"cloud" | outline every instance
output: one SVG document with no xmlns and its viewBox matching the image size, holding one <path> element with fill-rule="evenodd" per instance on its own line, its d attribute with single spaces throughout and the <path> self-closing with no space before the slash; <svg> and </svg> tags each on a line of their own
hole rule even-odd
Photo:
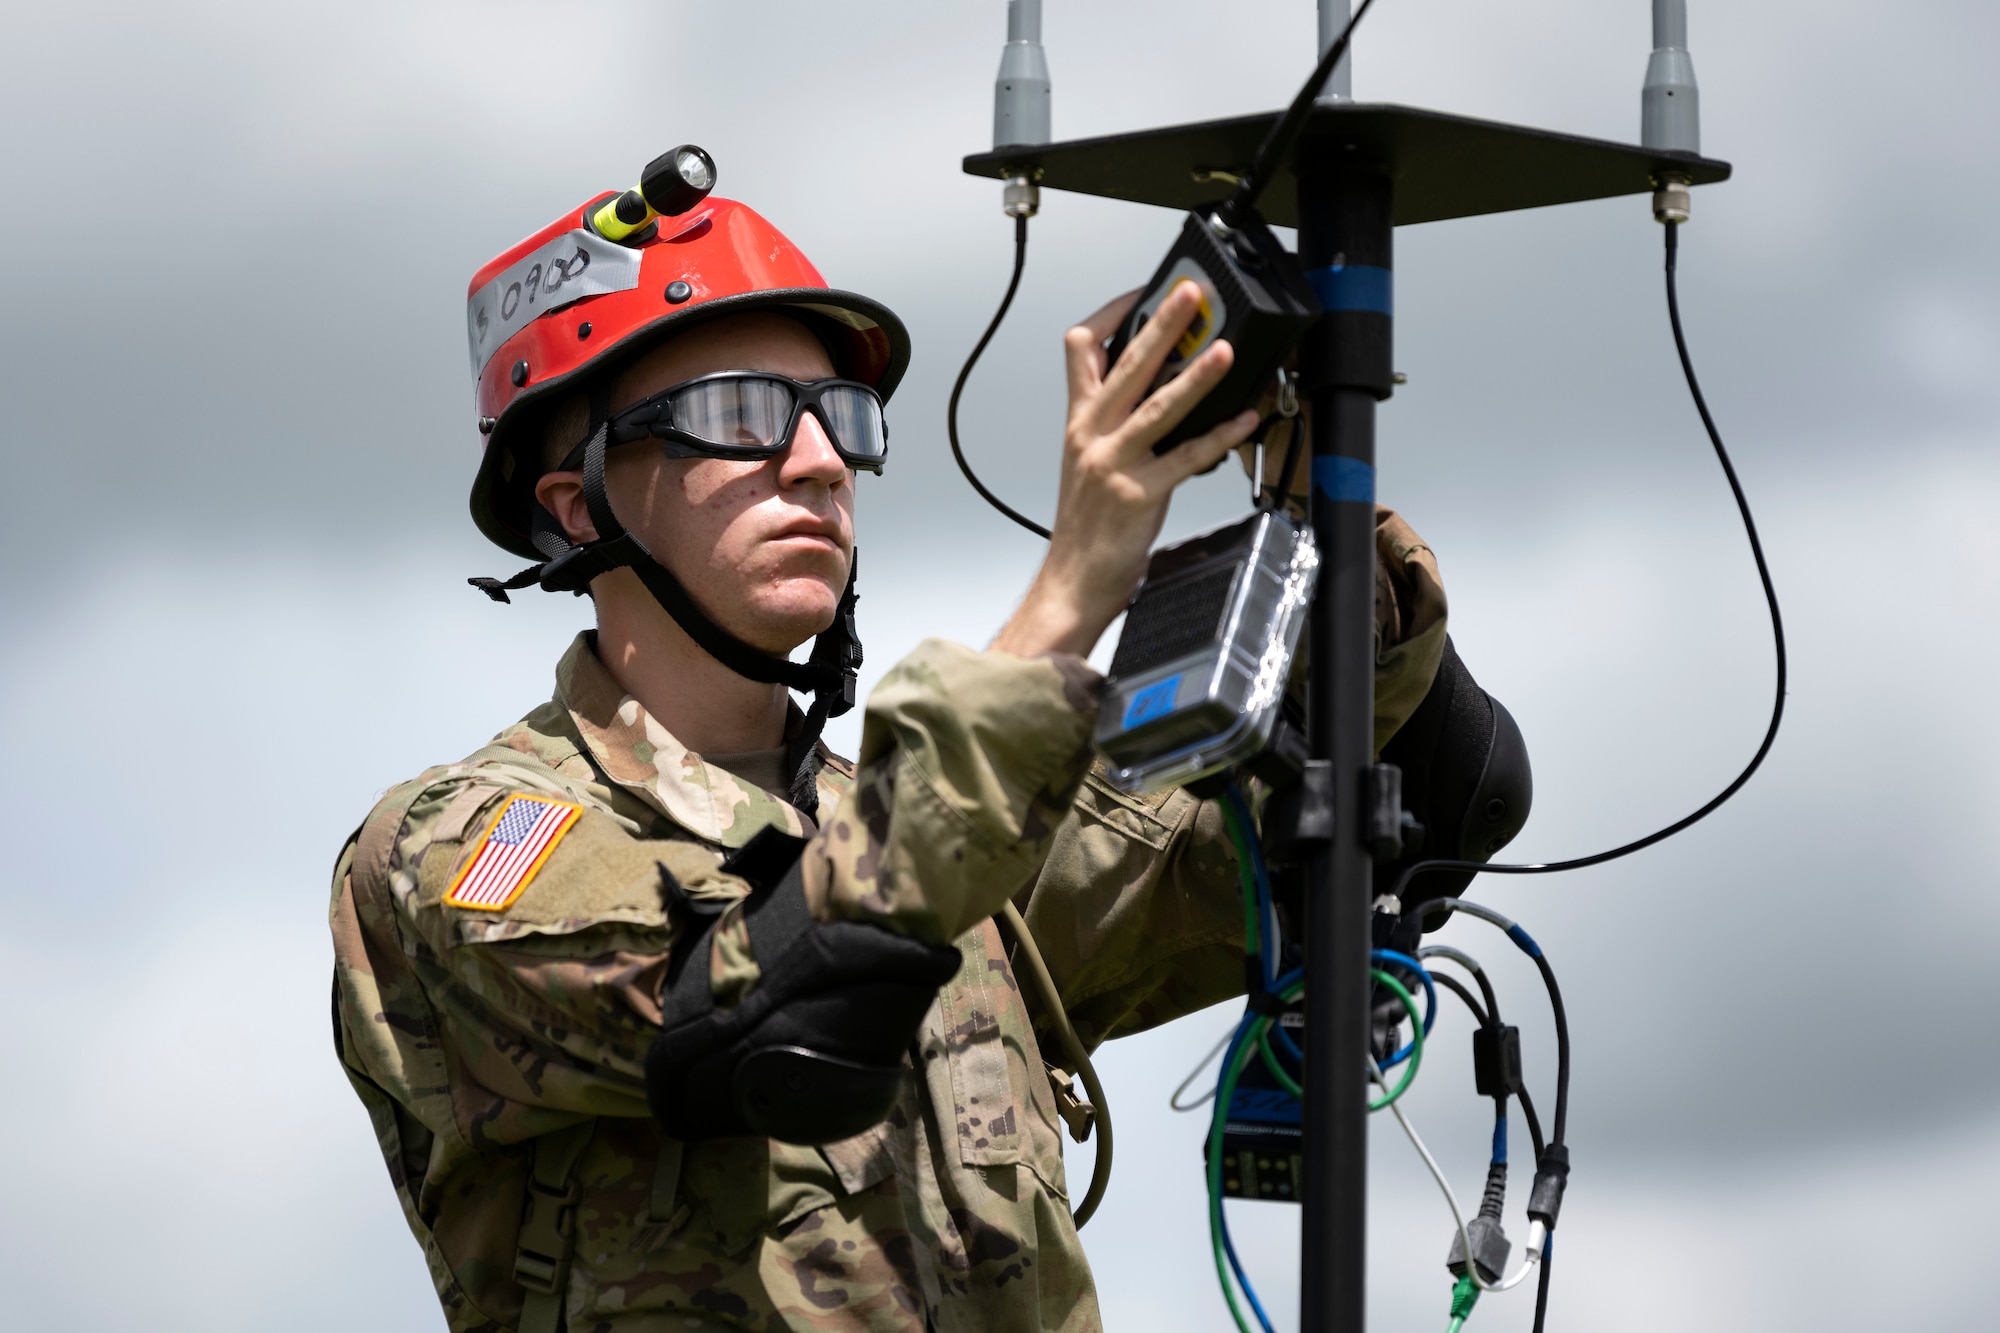
<svg viewBox="0 0 2000 1333">
<path fill-rule="evenodd" d="M 467 752 L 535 701 L 586 607 L 563 597 L 486 604 L 461 579 L 512 569 L 464 520 L 475 453 L 458 302 L 480 261 L 675 141 L 709 146 L 725 183 L 788 230 L 836 282 L 879 294 L 911 322 L 918 358 L 892 409 L 894 466 L 861 486 L 868 681 L 926 633 L 984 643 L 1027 581 L 1040 547 L 976 503 L 943 448 L 944 392 L 1002 289 L 1010 256 L 994 184 L 961 177 L 957 157 L 985 146 L 1000 6 L 349 5 L 331 9 L 194 2 L 18 8 L 0 125 L 11 189 L 0 232 L 18 257 L 0 338 L 11 581 L 0 646 L 0 788 L 22 835 L 0 880 L 0 1056 L 33 1090 L 0 1101 L 7 1165 L 0 1274 L 36 1327 L 436 1327 L 427 1281 L 326 1039 L 325 879 L 335 847 L 386 784 Z M 1995 10 L 1955 0 L 1904 5 L 1697 6 L 1707 148 L 1738 163 L 1736 180 L 1699 194 L 1681 272 L 1692 349 L 1761 519 L 1793 644 L 1788 724 L 1764 773 L 1709 822 L 1640 858 L 1555 882 L 1482 882 L 1479 893 L 1527 922 L 1558 964 L 1576 1029 L 1576 1184 L 1562 1237 L 1557 1310 L 1581 1326 L 1854 1329 L 1972 1321 L 1981 1199 L 1996 1178 L 1993 905 L 1983 835 L 1997 797 L 1985 672 L 2000 646 L 1992 217 Z M 1515 853 L 1568 856 L 1640 834 L 1702 802 L 1748 757 L 1768 707 L 1769 643 L 1740 530 L 1678 377 L 1660 303 L 1659 236 L 1639 199 L 1408 229 L 1398 237 L 1398 363 L 1411 380 L 1380 413 L 1383 489 L 1440 551 L 1465 658 L 1521 720 L 1537 765 L 1537 811 Z M 1363 32 L 1360 94 L 1619 138 L 1635 131 L 1644 6 L 1389 0 Z M 1048 7 L 1058 133 L 1074 136 L 1275 106 L 1309 61 L 1310 5 L 1274 0 L 1223 7 L 1112 1 Z M 993 486 L 1032 514 L 1050 511 L 1061 420 L 1060 329 L 1151 269 L 1177 223 L 1166 213 L 1052 194 L 1034 227 L 1021 299 L 967 393 L 966 444 Z M 1113 1326 L 1209 1327 L 1220 1317 L 1199 1218 L 1196 1126 L 1159 1106 L 1224 1017 L 1212 1012 L 1109 1051 L 1123 1162 L 1105 1214 L 1087 1233 Z M 1375 1318 L 1417 1323 L 1443 1314 L 1445 1214 L 1390 1125 L 1375 1127 Z M 1462 1025 L 1441 1043 L 1414 1110 L 1464 1192 L 1476 1186 L 1484 1131 L 1464 1078 Z M 1466 922 L 1451 937 L 1489 961 L 1544 1081 L 1552 1053 L 1533 969 Z M 1279 1314 L 1291 1318 L 1296 1217 L 1247 1207 L 1240 1231 Z M 1240 513 L 1241 483 L 1218 473 L 1177 499 L 1169 537 Z M 1824 1274 L 1860 1222 L 1894 1212 L 1866 1261 Z M 1488 1300 L 1479 1323 L 1525 1327 L 1524 1301 Z"/>
<path fill-rule="evenodd" d="M 2000 1184 L 2000 1122 L 1988 1114 L 1944 1132 L 1927 1132 L 1914 1120 L 1836 1152 L 1741 1161 L 1693 1153 L 1640 1162 L 1579 1145 L 1556 1244 L 1548 1326 L 1677 1333 L 1681 1330 L 1813 1329 L 1839 1333 L 1976 1323 L 1985 1305 L 1984 1262 L 1990 1192 Z M 1117 1115 L 1118 1151 L 1107 1201 L 1084 1233 L 1108 1327 L 1189 1331 L 1228 1326 L 1205 1230 L 1200 1162 L 1205 1116 L 1171 1114 L 1167 1095 L 1235 1017 L 1218 1008 L 1161 1031 L 1110 1045 L 1097 1062 Z M 1436 1186 L 1386 1113 L 1370 1126 L 1369 1326 L 1388 1328 L 1433 1327 L 1448 1311 L 1451 1281 L 1443 1262 L 1453 1236 L 1452 1219 Z M 1449 1012 L 1409 1098 L 1409 1114 L 1468 1208 L 1483 1182 L 1491 1112 L 1473 1103 L 1463 1015 Z M 1296 1327 L 1300 1212 L 1287 1204 L 1230 1204 L 1232 1237 L 1277 1328 Z M 1474 1319 L 1483 1327 L 1526 1332 L 1532 1324 L 1534 1283 L 1482 1299 Z M 1506 1224 L 1519 1263 L 1530 1171 L 1517 1122 Z M 1844 1263 L 1842 1245 L 1869 1220 L 1894 1215 L 1866 1263 Z M 1691 1086 L 1687 1099 L 1731 1109 L 1743 1085 L 1723 1077 Z M 1088 1151 L 1071 1152 L 1071 1185 L 1080 1192 L 1088 1176 Z"/>
<path fill-rule="evenodd" d="M 0 232 L 30 262 L 17 269 L 0 341 L 1 439 L 18 488 L 38 498 L 8 524 L 7 549 L 58 588 L 106 546 L 257 541 L 335 552 L 412 531 L 459 529 L 463 488 L 477 450 L 459 341 L 463 285 L 477 264 L 579 198 L 623 180 L 667 142 L 693 138 L 717 152 L 724 186 L 779 221 L 835 281 L 875 293 L 906 314 L 918 339 L 913 375 L 894 408 L 899 474 L 883 521 L 915 539 L 953 534 L 966 497 L 941 448 L 943 392 L 1001 288 L 1009 251 L 993 183 L 962 177 L 956 159 L 985 145 L 1000 7 L 539 5 L 254 6 L 214 1 L 166 8 L 105 3 L 23 13 L 24 59 L 0 97 L 13 198 Z M 1702 193 L 1685 260 L 1690 324 L 1719 405 L 1751 432 L 1744 450 L 1856 449 L 1932 406 L 1879 367 L 1949 335 L 1925 306 L 1891 328 L 1872 316 L 1914 281 L 1976 310 L 1992 304 L 1997 273 L 1981 226 L 1996 175 L 1975 169 L 1993 92 L 1965 64 L 1995 36 L 1988 7 L 1940 1 L 1907 7 L 1885 31 L 1860 4 L 1696 13 L 1711 151 L 1740 160 L 1736 181 Z M 1678 402 L 1659 319 L 1657 234 L 1638 199 L 1412 229 L 1401 238 L 1399 361 L 1413 382 L 1385 424 L 1385 446 L 1431 448 L 1451 467 L 1479 468 L 1497 452 L 1527 456 L 1487 483 L 1510 498 L 1585 452 L 1600 467 L 1630 461 L 1603 441 L 1662 439 L 1659 405 Z M 1357 48 L 1360 93 L 1619 138 L 1632 134 L 1646 34 L 1640 11 L 1558 0 L 1502 8 L 1439 0 L 1379 9 Z M 1057 131 L 1071 136 L 1275 106 L 1310 60 L 1311 13 L 1293 0 L 1167 10 L 1129 2 L 1050 9 Z M 1024 294 L 968 395 L 968 439 L 997 486 L 1046 510 L 1060 422 L 1059 330 L 1150 269 L 1176 223 L 1165 212 L 1052 194 L 1035 226 Z M 1824 97 L 1829 76 L 1934 67 L 1940 91 L 1921 98 Z"/>
<path fill-rule="evenodd" d="M 5 1276 L 28 1304 L 82 1328 L 211 1326 L 210 1256 L 222 1249 L 248 1274 L 231 1308 L 239 1327 L 428 1324 L 431 1297 L 326 1034 L 325 880 L 334 849 L 380 789 L 428 764 L 457 758 L 547 693 L 549 668 L 586 609 L 565 597 L 494 607 L 459 586 L 462 551 L 423 546 L 385 549 L 343 566 L 297 556 L 251 565 L 195 549 L 124 563 L 0 639 L 0 794 L 37 833 L 0 885 L 0 1011 L 35 1017 L 0 1028 L 0 1057 L 47 1091 L 0 1103 L 0 1135 L 56 1148 L 16 1158 L 10 1177 Z M 1979 758 L 2000 738 L 1972 700 L 2000 632 L 1990 597 L 2000 550 L 1985 519 L 2000 478 L 1990 459 L 1958 459 L 1880 487 L 1786 469 L 1761 512 L 1789 611 L 1797 673 L 1790 724 L 1765 775 L 1704 826 L 1634 861 L 1549 883 L 1481 883 L 1478 893 L 1529 924 L 1559 968 L 1575 1026 L 1575 1203 L 1566 1217 L 1561 1298 L 1582 1323 L 1601 1322 L 1631 1290 L 1600 1274 L 1670 1268 L 1702 1244 L 1732 1254 L 1724 1284 L 1672 1286 L 1648 1319 L 1755 1308 L 1781 1326 L 1791 1241 L 1809 1255 L 1828 1200 L 1870 1200 L 1903 1169 L 1906 1230 L 1949 1250 L 1973 1220 L 1953 1164 L 1991 1162 L 1992 1039 L 1977 1019 L 1998 1001 L 1982 943 L 1995 927 L 1977 831 L 1995 792 Z M 1445 508 L 1423 529 L 1442 553 L 1467 659 L 1523 722 L 1537 764 L 1538 808 L 1517 853 L 1571 855 L 1641 832 L 1703 800 L 1745 757 L 1761 723 L 1769 655 L 1745 556 L 1725 510 L 1690 524 L 1694 498 L 1718 486 L 1696 463 L 1676 486 L 1635 495 L 1613 485 L 1572 498 L 1531 541 L 1477 507 Z M 1173 1329 L 1212 1323 L 1192 1124 L 1158 1105 L 1225 1019 L 1219 1010 L 1112 1049 L 1105 1058 L 1123 1145 L 1111 1203 L 1088 1237 L 1113 1319 Z M 1030 570 L 1026 546 L 985 566 L 886 550 L 863 587 L 870 679 L 931 632 L 983 642 Z M 1443 1297 L 1444 1215 L 1384 1124 L 1376 1148 L 1377 1318 L 1431 1318 Z M 1466 1193 L 1477 1186 L 1484 1133 L 1454 1015 L 1435 1048 L 1412 1110 Z M 1448 937 L 1486 960 L 1527 1043 L 1529 1076 L 1546 1090 L 1553 1053 L 1535 972 L 1489 929 L 1459 922 Z M 1246 1209 L 1256 1271 L 1286 1305 L 1296 1244 L 1280 1210 Z M 105 1248 L 101 1198 L 178 1225 Z M 1956 553 L 1941 569 L 1898 558 L 1910 535 L 1876 521 L 1881 512 L 1928 515 L 1920 546 Z M 1940 1312 L 1974 1298 L 1946 1277 L 1924 1293 Z M 1864 1325 L 1812 1298 L 1801 1307 L 1831 1329 Z M 1930 757 L 1921 781 L 1900 782 L 1911 753 Z M 108 1253 L 126 1280 L 92 1283 Z M 1919 1099 L 1891 1070 L 1924 1071 Z"/>
</svg>

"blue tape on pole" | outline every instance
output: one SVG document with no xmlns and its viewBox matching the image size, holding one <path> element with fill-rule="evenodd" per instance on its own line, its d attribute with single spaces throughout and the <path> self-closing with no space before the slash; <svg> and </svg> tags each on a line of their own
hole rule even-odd
<svg viewBox="0 0 2000 1333">
<path fill-rule="evenodd" d="M 1362 311 L 1393 316 L 1391 269 L 1365 265 L 1343 265 L 1310 270 L 1306 276 L 1323 309 L 1327 311 Z"/>
<path fill-rule="evenodd" d="M 1346 456 L 1333 455 L 1315 458 L 1311 468 L 1316 491 L 1329 501 L 1373 504 L 1375 497 L 1375 472 L 1370 464 Z"/>
</svg>

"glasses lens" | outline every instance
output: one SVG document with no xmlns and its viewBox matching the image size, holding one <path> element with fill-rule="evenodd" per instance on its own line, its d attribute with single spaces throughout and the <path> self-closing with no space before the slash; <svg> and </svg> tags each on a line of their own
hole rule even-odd
<svg viewBox="0 0 2000 1333">
<path fill-rule="evenodd" d="M 790 389 L 781 383 L 759 379 L 728 379 L 692 384 L 674 398 L 674 427 L 704 441 L 728 447 L 772 448 L 777 445 L 790 413 L 793 399 Z"/>
<path fill-rule="evenodd" d="M 822 398 L 821 404 L 837 446 L 853 459 L 864 461 L 880 461 L 886 454 L 886 433 L 879 401 L 874 394 L 859 388 L 839 386 L 829 389 Z"/>
</svg>

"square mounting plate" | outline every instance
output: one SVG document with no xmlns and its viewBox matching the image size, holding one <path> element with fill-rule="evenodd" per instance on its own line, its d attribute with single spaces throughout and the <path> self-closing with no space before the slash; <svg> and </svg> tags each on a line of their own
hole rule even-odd
<svg viewBox="0 0 2000 1333">
<path fill-rule="evenodd" d="M 1346 152 L 1385 166 L 1394 177 L 1395 224 L 1401 225 L 1651 192 L 1659 171 L 1679 172 L 1695 184 L 1719 183 L 1732 173 L 1727 162 L 1391 104 L 1316 105 L 1293 155 Z M 1010 147 L 968 156 L 962 162 L 967 174 L 1003 179 L 1013 171 L 1039 171 L 1040 186 L 1188 210 L 1226 197 L 1234 181 L 1211 175 L 1245 170 L 1279 113 L 1275 112 L 1042 145 Z M 1297 226 L 1294 176 L 1280 172 L 1260 197 L 1259 210 L 1272 225 Z"/>
</svg>

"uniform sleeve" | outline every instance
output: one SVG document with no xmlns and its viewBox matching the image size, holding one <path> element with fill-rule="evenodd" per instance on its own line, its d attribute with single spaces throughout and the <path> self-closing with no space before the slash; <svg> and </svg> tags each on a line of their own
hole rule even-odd
<svg viewBox="0 0 2000 1333">
<path fill-rule="evenodd" d="M 1090 739 L 1102 678 L 1078 658 L 1063 655 L 1024 658 L 931 640 L 920 645 L 878 684 L 867 702 L 857 780 L 807 854 L 808 895 L 818 918 L 866 921 L 933 943 L 948 943 L 990 916 L 1039 874 L 1090 764 Z"/>
<path fill-rule="evenodd" d="M 586 803 L 516 895 L 495 889 L 487 907 L 462 905 L 459 884 L 510 799 L 566 800 L 548 773 L 499 763 L 435 773 L 379 806 L 341 867 L 335 918 L 342 1048 L 349 1063 L 426 1121 L 475 1148 L 522 1141 L 588 1115 L 646 1117 L 645 1058 L 660 1029 L 661 994 L 676 933 L 663 890 L 663 866 L 692 897 L 740 899 L 749 886 L 719 870 L 719 855 L 698 844 L 646 837 L 619 818 Z M 856 780 L 804 852 L 805 879 L 820 919 L 866 920 L 934 943 L 948 943 L 990 915 L 1038 873 L 1089 763 L 1088 736 L 1100 678 L 1078 659 L 1025 659 L 930 641 L 895 668 L 870 696 Z M 758 983 L 738 910 L 729 910 L 712 933 L 711 979 L 725 1005 Z"/>
<path fill-rule="evenodd" d="M 1436 557 L 1429 546 L 1395 511 L 1378 505 L 1376 535 L 1377 559 L 1374 745 L 1377 754 L 1419 707 L 1437 675 L 1446 636 L 1448 605 Z"/>
<path fill-rule="evenodd" d="M 1098 770 L 1088 776 L 1023 907 L 1024 917 L 1052 973 L 1074 1027 L 1087 1047 L 1154 1026 L 1244 993 L 1244 919 L 1236 858 L 1218 807 L 1177 790 L 1138 798 L 1113 789 Z M 1435 557 L 1419 535 L 1392 510 L 1377 508 L 1376 750 L 1408 720 L 1432 685 L 1444 647 L 1447 607 Z"/>
<path fill-rule="evenodd" d="M 1117 791 L 1095 770 L 1088 776 L 1022 911 L 1055 981 L 1073 1025 L 1086 1048 L 1163 1023 L 1244 992 L 1244 920 L 1235 859 L 1217 805 L 1177 790 L 1136 798 Z"/>
<path fill-rule="evenodd" d="M 659 996 L 674 936 L 662 889 L 663 865 L 694 895 L 740 897 L 746 886 L 716 870 L 716 856 L 694 844 L 639 837 L 623 820 L 584 804 L 537 869 L 502 907 L 455 906 L 449 894 L 510 798 L 567 799 L 493 768 L 474 768 L 430 781 L 412 798 L 386 801 L 365 825 L 336 890 L 337 999 L 346 1060 L 419 1115 L 430 1129 L 477 1148 L 522 1141 L 587 1115 L 646 1116 L 643 1060 L 660 1022 Z"/>
</svg>

